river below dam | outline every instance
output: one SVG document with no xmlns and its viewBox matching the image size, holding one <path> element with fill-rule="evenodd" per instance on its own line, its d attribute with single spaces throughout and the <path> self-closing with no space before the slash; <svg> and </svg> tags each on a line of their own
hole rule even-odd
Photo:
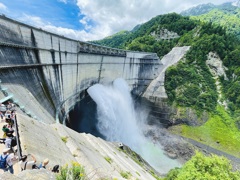
<svg viewBox="0 0 240 180">
<path fill-rule="evenodd" d="M 128 85 L 123 79 L 116 79 L 113 83 L 106 86 L 99 84 L 94 85 L 88 89 L 88 94 L 91 95 L 80 102 L 76 108 L 76 110 L 70 113 L 70 118 L 80 119 L 76 121 L 71 121 L 71 128 L 79 132 L 91 133 L 95 136 L 100 137 L 108 141 L 115 142 L 121 142 L 129 147 L 137 153 L 153 167 L 157 171 L 162 174 L 167 173 L 170 169 L 181 166 L 181 163 L 166 156 L 162 147 L 159 142 L 155 141 L 153 137 L 149 136 L 146 136 L 148 129 L 148 114 L 150 110 L 146 107 L 136 106 L 131 95 Z"/>
</svg>

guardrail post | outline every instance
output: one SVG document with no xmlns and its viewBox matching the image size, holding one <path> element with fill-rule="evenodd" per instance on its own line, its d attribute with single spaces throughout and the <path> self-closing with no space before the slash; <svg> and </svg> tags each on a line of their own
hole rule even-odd
<svg viewBox="0 0 240 180">
<path fill-rule="evenodd" d="M 18 162 L 19 160 L 22 156 L 22 152 L 21 145 L 20 146 L 21 142 L 20 144 L 19 134 L 17 120 L 17 116 L 15 116 L 14 126 L 15 130 L 15 134 L 17 143 L 17 148 Z"/>
</svg>

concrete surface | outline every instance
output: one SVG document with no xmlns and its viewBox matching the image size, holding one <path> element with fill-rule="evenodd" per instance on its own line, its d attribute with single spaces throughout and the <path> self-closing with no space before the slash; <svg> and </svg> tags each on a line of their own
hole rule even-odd
<svg viewBox="0 0 240 180">
<path fill-rule="evenodd" d="M 145 92 L 144 91 L 143 97 L 145 97 L 151 100 L 151 99 L 162 98 L 167 98 L 167 95 L 164 86 L 165 74 L 165 70 L 166 72 L 167 68 L 175 64 L 183 58 L 186 53 L 190 48 L 190 46 L 185 46 L 183 47 L 175 47 L 166 55 L 161 59 L 163 66 L 161 66 L 157 74 L 159 75 L 150 83 L 150 84 Z"/>
<path fill-rule="evenodd" d="M 155 178 L 120 149 L 116 143 L 108 142 L 85 133 L 78 133 L 58 123 L 52 124 L 51 125 L 41 122 L 39 122 L 23 115 L 18 115 L 18 121 L 20 138 L 23 154 L 33 154 L 36 158 L 38 164 L 47 157 L 49 159 L 49 163 L 46 168 L 52 167 L 57 164 L 62 166 L 68 163 L 69 165 L 73 160 L 85 167 L 88 178 L 93 179 L 99 179 L 103 178 L 110 179 L 116 178 L 120 180 L 124 178 L 119 174 L 122 172 L 131 172 L 131 179 L 154 180 Z M 106 161 L 110 158 L 111 162 Z M 62 139 L 66 139 L 65 143 Z"/>
</svg>

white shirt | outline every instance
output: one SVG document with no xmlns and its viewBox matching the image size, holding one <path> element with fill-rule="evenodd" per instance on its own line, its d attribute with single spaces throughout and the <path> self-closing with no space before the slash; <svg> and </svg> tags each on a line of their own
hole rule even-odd
<svg viewBox="0 0 240 180">
<path fill-rule="evenodd" d="M 0 111 L 5 112 L 6 110 L 6 106 L 3 104 L 1 104 L 0 107 Z"/>
<path fill-rule="evenodd" d="M 5 154 L 7 155 L 2 154 L 2 158 L 4 158 L 8 155 L 7 159 L 6 160 L 7 164 L 10 166 L 14 165 L 13 164 L 12 159 L 13 161 L 14 155 L 13 153 L 9 154 Z"/>
<path fill-rule="evenodd" d="M 33 161 L 28 161 L 27 160 L 24 162 L 20 161 L 19 163 L 20 167 L 24 170 L 28 169 L 32 169 L 32 166 L 36 163 Z M 26 169 L 24 169 L 25 165 L 26 164 Z M 27 162 L 27 164 L 25 163 Z"/>
<path fill-rule="evenodd" d="M 5 140 L 5 147 L 7 148 L 11 148 L 11 143 L 12 139 L 7 137 Z"/>
</svg>

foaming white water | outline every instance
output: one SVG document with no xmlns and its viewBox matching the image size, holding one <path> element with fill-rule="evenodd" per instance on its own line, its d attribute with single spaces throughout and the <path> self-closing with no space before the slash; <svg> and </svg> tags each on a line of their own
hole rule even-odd
<svg viewBox="0 0 240 180">
<path fill-rule="evenodd" d="M 88 89 L 88 93 L 97 104 L 97 112 L 98 122 L 97 127 L 100 133 L 103 134 L 108 141 L 113 141 L 122 142 L 127 145 L 133 150 L 139 154 L 154 168 L 161 173 L 165 173 L 172 168 L 181 166 L 179 163 L 169 158 L 164 155 L 159 144 L 154 144 L 148 139 L 144 136 L 143 132 L 145 124 L 144 123 L 147 116 L 140 112 L 135 111 L 129 88 L 125 80 L 121 79 L 116 79 L 111 86 L 104 86 L 100 84 L 96 84 Z"/>
</svg>

